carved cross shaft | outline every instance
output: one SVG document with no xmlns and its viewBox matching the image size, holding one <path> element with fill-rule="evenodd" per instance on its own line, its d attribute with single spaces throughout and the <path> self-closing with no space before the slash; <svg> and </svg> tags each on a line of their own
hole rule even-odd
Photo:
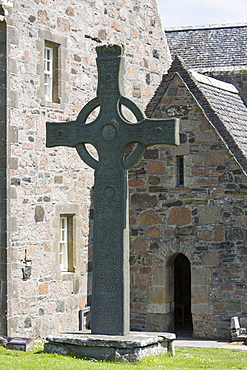
<svg viewBox="0 0 247 370">
<path fill-rule="evenodd" d="M 179 145 L 179 123 L 177 119 L 161 120 L 147 119 L 134 103 L 123 96 L 123 49 L 119 44 L 97 47 L 98 86 L 97 97 L 84 106 L 75 121 L 63 123 L 47 123 L 47 147 L 66 146 L 75 147 L 80 157 L 90 166 L 95 169 L 94 204 L 93 259 L 92 312 L 92 334 L 128 335 L 129 331 L 129 237 L 128 220 L 128 198 L 127 169 L 134 165 L 142 155 L 147 146 L 157 144 Z M 124 105 L 135 115 L 137 123 L 130 123 L 121 112 Z M 98 116 L 93 122 L 86 124 L 87 117 L 98 105 L 100 109 Z M 86 142 L 92 144 L 98 152 L 98 160 L 94 159 L 87 150 L 85 146 Z M 123 159 L 125 149 L 132 143 L 137 143 L 135 150 L 129 157 Z"/>
</svg>

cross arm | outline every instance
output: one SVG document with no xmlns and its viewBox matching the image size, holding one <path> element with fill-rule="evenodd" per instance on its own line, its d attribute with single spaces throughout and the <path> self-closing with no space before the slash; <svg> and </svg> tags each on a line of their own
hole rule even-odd
<svg viewBox="0 0 247 370">
<path fill-rule="evenodd" d="M 89 129 L 90 124 L 86 125 L 87 124 L 81 124 L 76 121 L 65 122 L 67 123 L 55 122 L 46 122 L 46 147 L 62 146 L 66 146 L 73 147 L 81 143 L 87 143 L 91 142 L 90 137 L 91 136 L 90 131 L 90 127 Z"/>
<path fill-rule="evenodd" d="M 133 139 L 133 142 L 138 142 L 146 146 L 160 144 L 179 145 L 180 140 L 179 139 L 179 119 L 176 118 L 172 119 L 164 119 L 160 120 L 156 119 L 147 119 L 147 118 L 136 124 L 130 125 L 128 133 L 128 140 Z"/>
</svg>

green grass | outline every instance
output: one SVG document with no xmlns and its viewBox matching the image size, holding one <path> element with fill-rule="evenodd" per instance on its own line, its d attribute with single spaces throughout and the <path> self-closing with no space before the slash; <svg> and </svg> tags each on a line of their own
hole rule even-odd
<svg viewBox="0 0 247 370">
<path fill-rule="evenodd" d="M 152 357 L 144 359 L 139 363 L 133 363 L 129 364 L 123 363 L 110 363 L 98 361 L 88 361 L 76 358 L 54 354 L 45 354 L 39 348 L 32 352 L 26 352 L 7 350 L 0 346 L 0 369 L 3 370 L 87 370 L 137 370 L 154 370 L 171 369 L 175 370 L 180 369 L 186 370 L 187 369 L 215 369 L 219 370 L 230 369 L 247 369 L 247 351 L 208 348 L 180 348 L 176 349 L 176 356 L 173 357 L 169 355 Z"/>
</svg>

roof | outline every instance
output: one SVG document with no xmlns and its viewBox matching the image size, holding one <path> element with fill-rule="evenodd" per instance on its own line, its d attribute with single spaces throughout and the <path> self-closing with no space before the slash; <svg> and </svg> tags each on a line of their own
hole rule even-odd
<svg viewBox="0 0 247 370">
<path fill-rule="evenodd" d="M 242 24 L 230 25 L 220 25 L 204 26 L 192 28 L 191 27 L 174 29 L 168 29 L 165 31 L 172 58 L 173 59 L 177 55 L 182 57 L 187 67 L 191 69 L 214 68 L 221 68 L 231 67 L 229 68 L 247 66 L 247 23 Z"/>
<path fill-rule="evenodd" d="M 203 111 L 208 120 L 216 130 L 243 170 L 247 173 L 247 108 L 240 96 L 237 89 L 231 83 L 226 83 L 187 69 L 182 59 L 176 56 L 167 74 L 164 75 L 161 83 L 147 107 L 146 112 L 148 118 L 152 116 L 175 74 L 178 74 Z"/>
</svg>

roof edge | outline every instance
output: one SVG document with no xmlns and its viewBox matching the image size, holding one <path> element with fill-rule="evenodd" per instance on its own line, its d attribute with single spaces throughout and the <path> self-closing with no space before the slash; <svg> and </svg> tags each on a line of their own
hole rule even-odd
<svg viewBox="0 0 247 370">
<path fill-rule="evenodd" d="M 204 84 L 215 87 L 219 89 L 227 91 L 232 93 L 239 94 L 239 92 L 233 84 L 221 81 L 216 79 L 199 73 L 193 70 L 190 70 L 191 73 L 194 78 L 199 82 L 203 84 Z"/>
<path fill-rule="evenodd" d="M 191 26 L 187 26 L 175 27 L 165 28 L 165 33 L 168 32 L 173 32 L 190 31 L 208 29 L 213 29 L 232 28 L 243 27 L 247 27 L 247 22 L 238 23 L 234 23 L 218 24 L 201 25 Z"/>
</svg>

